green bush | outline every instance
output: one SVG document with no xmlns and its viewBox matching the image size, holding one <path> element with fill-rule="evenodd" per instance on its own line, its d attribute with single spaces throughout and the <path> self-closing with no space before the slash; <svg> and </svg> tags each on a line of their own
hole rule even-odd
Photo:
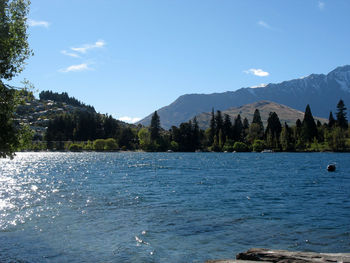
<svg viewBox="0 0 350 263">
<path fill-rule="evenodd" d="M 93 142 L 93 149 L 96 151 L 115 151 L 119 148 L 117 143 L 115 139 L 111 138 L 107 138 L 109 139 L 98 139 L 94 141 Z"/>
<path fill-rule="evenodd" d="M 245 152 L 249 151 L 249 148 L 245 143 L 241 142 L 235 142 L 233 148 L 234 151 L 241 152 Z"/>
<path fill-rule="evenodd" d="M 179 146 L 177 142 L 173 141 L 172 140 L 170 144 L 170 148 L 173 152 L 174 150 L 175 152 L 179 150 Z"/>
<path fill-rule="evenodd" d="M 232 152 L 233 150 L 233 146 L 229 144 L 225 143 L 224 148 L 223 146 L 223 151 Z"/>
<path fill-rule="evenodd" d="M 84 143 L 84 150 L 91 151 L 94 149 L 93 142 L 89 140 L 88 141 L 85 145 Z"/>
<path fill-rule="evenodd" d="M 266 145 L 264 141 L 262 140 L 256 139 L 253 144 L 253 151 L 258 152 L 260 152 L 264 150 L 265 148 L 266 150 Z"/>
<path fill-rule="evenodd" d="M 68 148 L 69 151 L 76 152 L 82 151 L 83 147 L 81 145 L 77 144 L 73 144 L 75 143 L 71 144 L 70 144 Z"/>
<path fill-rule="evenodd" d="M 105 147 L 105 140 L 103 139 L 98 139 L 94 141 L 93 142 L 93 149 L 96 151 L 103 151 Z"/>
<path fill-rule="evenodd" d="M 105 145 L 104 146 L 104 150 L 111 151 L 119 150 L 118 149 L 118 145 L 115 139 L 111 138 L 107 138 L 109 139 L 104 140 Z"/>
</svg>

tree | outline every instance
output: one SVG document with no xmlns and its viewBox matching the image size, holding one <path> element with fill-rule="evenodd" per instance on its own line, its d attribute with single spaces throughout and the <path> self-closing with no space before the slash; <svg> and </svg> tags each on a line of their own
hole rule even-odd
<svg viewBox="0 0 350 263">
<path fill-rule="evenodd" d="M 256 140 L 262 140 L 264 136 L 264 131 L 260 129 L 262 128 L 256 123 L 252 123 L 249 128 L 248 137 L 247 135 L 247 140 L 251 143 L 252 143 Z"/>
<path fill-rule="evenodd" d="M 286 121 L 282 129 L 280 136 L 280 143 L 283 151 L 289 151 L 293 150 L 293 147 L 291 137 L 291 130 L 287 124 Z"/>
<path fill-rule="evenodd" d="M 25 60 L 33 53 L 29 48 L 27 31 L 26 18 L 29 11 L 29 6 L 30 2 L 25 0 L 0 0 L 0 157 L 13 157 L 15 151 L 19 145 L 22 131 L 15 123 L 13 120 L 15 111 L 19 102 L 18 96 L 19 92 L 4 84 L 3 84 L 2 80 L 10 80 L 22 71 Z"/>
<path fill-rule="evenodd" d="M 348 127 L 348 122 L 346 116 L 346 112 L 347 108 L 346 108 L 344 103 L 343 100 L 340 100 L 337 105 L 337 112 L 336 114 L 337 120 L 336 122 L 339 127 L 343 129 L 347 129 Z"/>
<path fill-rule="evenodd" d="M 245 140 L 249 132 L 249 127 L 250 127 L 248 119 L 245 117 L 243 120 L 243 135 L 242 135 Z"/>
<path fill-rule="evenodd" d="M 255 110 L 252 123 L 250 127 L 251 128 L 249 132 L 252 141 L 254 141 L 256 139 L 263 139 L 264 135 L 264 128 L 263 123 L 261 119 L 260 112 L 258 109 L 255 109 Z"/>
<path fill-rule="evenodd" d="M 198 122 L 196 116 L 193 120 L 193 129 L 192 133 L 193 139 L 193 145 L 195 149 L 195 150 L 200 148 L 200 130 L 198 124 Z"/>
<path fill-rule="evenodd" d="M 335 124 L 336 122 L 333 116 L 332 111 L 330 111 L 328 125 L 329 128 L 332 128 Z"/>
<path fill-rule="evenodd" d="M 15 90 L 9 89 L 4 86 L 1 82 L 0 85 L 0 95 L 1 93 L 0 100 L 0 157 L 4 158 L 7 156 L 13 157 L 13 153 L 19 145 L 19 138 L 18 140 L 19 130 L 15 125 L 13 121 L 13 114 L 15 110 L 16 106 L 15 97 Z"/>
<path fill-rule="evenodd" d="M 346 145 L 345 141 L 346 139 L 345 130 L 339 127 L 335 127 L 335 128 L 326 134 L 326 139 L 329 147 L 334 151 L 341 151 L 345 150 Z"/>
<path fill-rule="evenodd" d="M 150 150 L 151 145 L 150 132 L 145 128 L 141 128 L 138 133 L 139 144 L 140 144 L 141 149 L 145 150 L 146 151 Z"/>
<path fill-rule="evenodd" d="M 136 135 L 130 127 L 125 127 L 123 128 L 122 128 L 119 136 L 118 141 L 119 146 L 123 149 L 134 149 L 134 143 L 136 140 Z"/>
<path fill-rule="evenodd" d="M 309 104 L 306 107 L 304 117 L 302 124 L 302 136 L 306 142 L 312 142 L 315 137 L 317 138 L 317 127 L 314 120 Z"/>
<path fill-rule="evenodd" d="M 257 109 L 256 108 L 253 116 L 253 120 L 252 123 L 258 124 L 262 130 L 263 132 L 264 130 L 264 128 L 263 123 L 261 119 L 260 113 L 261 112 Z"/>
<path fill-rule="evenodd" d="M 157 111 L 155 111 L 153 115 L 151 120 L 150 131 L 151 141 L 155 141 L 159 139 L 160 137 L 160 119 L 157 113 Z"/>
<path fill-rule="evenodd" d="M 242 141 L 243 131 L 243 126 L 240 114 L 238 114 L 234 121 L 233 130 L 233 137 L 234 141 Z"/>
<path fill-rule="evenodd" d="M 102 125 L 104 135 L 102 136 L 105 138 L 111 138 L 116 137 L 119 126 L 117 120 L 116 120 L 110 115 L 108 116 L 104 116 L 103 122 Z"/>
<path fill-rule="evenodd" d="M 232 124 L 230 116 L 228 114 L 224 114 L 224 118 L 223 131 L 225 137 L 232 138 L 231 132 L 232 128 Z"/>
<path fill-rule="evenodd" d="M 0 3 L 0 73 L 0 79 L 10 80 L 24 69 L 24 62 L 33 54 L 29 47 L 26 21 L 29 10 L 30 1 L 26 0 L 1 0 Z"/>
<path fill-rule="evenodd" d="M 219 140 L 218 145 L 219 143 L 219 148 L 222 149 L 225 143 L 225 138 L 224 138 L 222 130 L 220 128 L 219 135 Z"/>
<path fill-rule="evenodd" d="M 192 122 L 190 121 L 186 123 L 181 123 L 179 129 L 179 135 L 180 133 L 178 144 L 179 142 L 179 150 L 185 152 L 187 152 L 194 151 L 196 147 L 194 144 L 193 135 L 193 131 Z"/>
<path fill-rule="evenodd" d="M 273 136 L 274 137 L 278 140 L 279 140 L 280 135 L 282 128 L 278 115 L 274 112 L 270 112 L 269 117 L 267 121 L 267 124 L 266 133 L 270 132 Z"/>
<path fill-rule="evenodd" d="M 214 139 L 212 146 L 210 147 L 211 149 L 211 151 L 217 152 L 221 151 L 221 148 L 219 146 L 218 139 L 216 135 L 215 134 Z"/>
<path fill-rule="evenodd" d="M 210 124 L 209 142 L 210 145 L 213 144 L 214 140 L 214 136 L 216 135 L 216 125 L 214 112 L 214 108 L 212 108 Z"/>
<path fill-rule="evenodd" d="M 282 128 L 278 115 L 274 112 L 270 112 L 268 120 L 267 119 L 266 138 L 267 146 L 270 148 L 277 150 L 279 150 L 280 140 L 280 136 Z"/>
<path fill-rule="evenodd" d="M 216 135 L 219 136 L 220 129 L 221 131 L 223 128 L 224 123 L 223 120 L 222 116 L 221 111 L 218 110 L 216 113 L 215 119 L 216 129 Z"/>
</svg>

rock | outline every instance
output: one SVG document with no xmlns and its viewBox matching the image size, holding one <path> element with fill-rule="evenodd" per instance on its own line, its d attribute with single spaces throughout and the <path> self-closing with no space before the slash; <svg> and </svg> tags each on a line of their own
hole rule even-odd
<svg viewBox="0 0 350 263">
<path fill-rule="evenodd" d="M 236 256 L 236 259 L 241 260 L 270 262 L 277 263 L 289 263 L 293 262 L 298 263 L 307 263 L 316 262 L 321 263 L 325 262 L 330 263 L 335 262 L 350 263 L 350 253 L 325 253 L 303 252 L 295 252 L 283 250 L 273 250 L 257 248 L 253 248 L 246 252 L 240 253 Z"/>
<path fill-rule="evenodd" d="M 259 261 L 238 260 L 210 260 L 206 261 L 206 263 L 259 263 Z M 267 262 L 265 261 L 265 263 L 269 263 Z"/>
</svg>

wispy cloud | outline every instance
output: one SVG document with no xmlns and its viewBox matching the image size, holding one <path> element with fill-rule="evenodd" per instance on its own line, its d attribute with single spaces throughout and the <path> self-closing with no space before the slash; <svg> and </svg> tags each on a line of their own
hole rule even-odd
<svg viewBox="0 0 350 263">
<path fill-rule="evenodd" d="M 273 30 L 273 26 L 272 28 L 267 22 L 261 20 L 257 22 L 258 25 L 264 28 L 271 30 Z"/>
<path fill-rule="evenodd" d="M 77 72 L 81 71 L 92 70 L 88 65 L 87 63 L 81 63 L 83 64 L 73 65 L 72 65 L 66 68 L 59 70 L 59 71 L 64 73 L 73 72 Z"/>
<path fill-rule="evenodd" d="M 43 27 L 48 28 L 50 25 L 50 23 L 46 21 L 38 21 L 30 19 L 28 19 L 28 25 L 31 27 Z"/>
<path fill-rule="evenodd" d="M 90 68 L 89 65 L 94 63 L 89 63 L 85 62 L 88 61 L 84 55 L 86 54 L 88 50 L 92 49 L 101 48 L 105 46 L 106 45 L 104 41 L 103 40 L 99 40 L 92 44 L 85 44 L 79 47 L 72 47 L 68 50 L 63 50 L 62 49 L 61 54 L 75 58 L 80 58 L 84 57 L 85 63 L 83 60 L 84 63 L 76 65 L 72 65 L 66 68 L 62 69 L 59 70 L 59 72 L 67 73 L 68 72 L 76 72 L 89 70 L 93 70 L 93 68 Z"/>
<path fill-rule="evenodd" d="M 78 58 L 80 57 L 78 54 L 66 51 L 67 50 L 62 50 L 61 53 L 67 56 Z"/>
<path fill-rule="evenodd" d="M 121 121 L 129 123 L 135 123 L 139 121 L 140 119 L 141 121 L 141 118 L 135 117 L 123 116 L 125 117 L 119 117 L 118 119 Z"/>
<path fill-rule="evenodd" d="M 93 44 L 87 44 L 83 45 L 80 47 L 73 47 L 70 49 L 76 52 L 83 53 L 83 54 L 87 52 L 88 50 L 98 48 L 103 48 L 101 47 L 105 46 L 105 42 L 102 40 L 98 40 L 100 41 L 97 41 Z"/>
<path fill-rule="evenodd" d="M 319 9 L 322 10 L 325 8 L 325 3 L 321 1 L 319 1 L 318 4 Z"/>
<path fill-rule="evenodd" d="M 267 72 L 261 69 L 257 69 L 251 68 L 253 69 L 245 70 L 244 73 L 248 74 L 252 74 L 256 76 L 263 77 L 269 76 L 269 72 Z"/>
</svg>

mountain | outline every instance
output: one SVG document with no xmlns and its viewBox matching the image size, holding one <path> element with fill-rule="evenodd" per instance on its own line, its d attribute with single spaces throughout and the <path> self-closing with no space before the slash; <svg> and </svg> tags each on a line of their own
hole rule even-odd
<svg viewBox="0 0 350 263">
<path fill-rule="evenodd" d="M 339 100 L 342 98 L 346 106 L 350 104 L 350 65 L 339 67 L 327 74 L 313 74 L 303 78 L 286 81 L 276 84 L 269 84 L 264 87 L 254 88 L 242 88 L 235 91 L 230 91 L 222 93 L 204 94 L 189 94 L 181 96 L 175 101 L 169 105 L 162 108 L 157 111 L 161 121 L 161 126 L 168 129 L 173 125 L 177 126 L 181 123 L 189 120 L 200 113 L 209 112 L 214 108 L 216 110 L 225 110 L 231 108 L 264 100 L 271 101 L 288 106 L 297 110 L 304 111 L 307 104 L 310 105 L 313 115 L 328 118 L 330 110 L 334 110 Z M 150 125 L 151 114 L 138 123 L 145 125 Z"/>
<path fill-rule="evenodd" d="M 257 102 L 238 107 L 227 109 L 229 110 L 222 111 L 222 116 L 227 113 L 231 118 L 232 123 L 239 113 L 243 119 L 247 118 L 250 124 L 252 122 L 255 109 L 258 109 L 265 127 L 266 127 L 268 118 L 270 112 L 276 112 L 279 118 L 282 126 L 286 121 L 288 125 L 295 125 L 297 119 L 303 120 L 304 116 L 304 112 L 299 111 L 291 108 L 287 106 L 268 101 L 261 101 Z M 209 127 L 211 116 L 211 112 L 209 113 L 203 113 L 196 116 L 200 129 L 205 129 Z M 314 118 L 322 123 L 328 122 L 328 120 L 323 118 L 319 118 L 314 116 Z"/>
</svg>

